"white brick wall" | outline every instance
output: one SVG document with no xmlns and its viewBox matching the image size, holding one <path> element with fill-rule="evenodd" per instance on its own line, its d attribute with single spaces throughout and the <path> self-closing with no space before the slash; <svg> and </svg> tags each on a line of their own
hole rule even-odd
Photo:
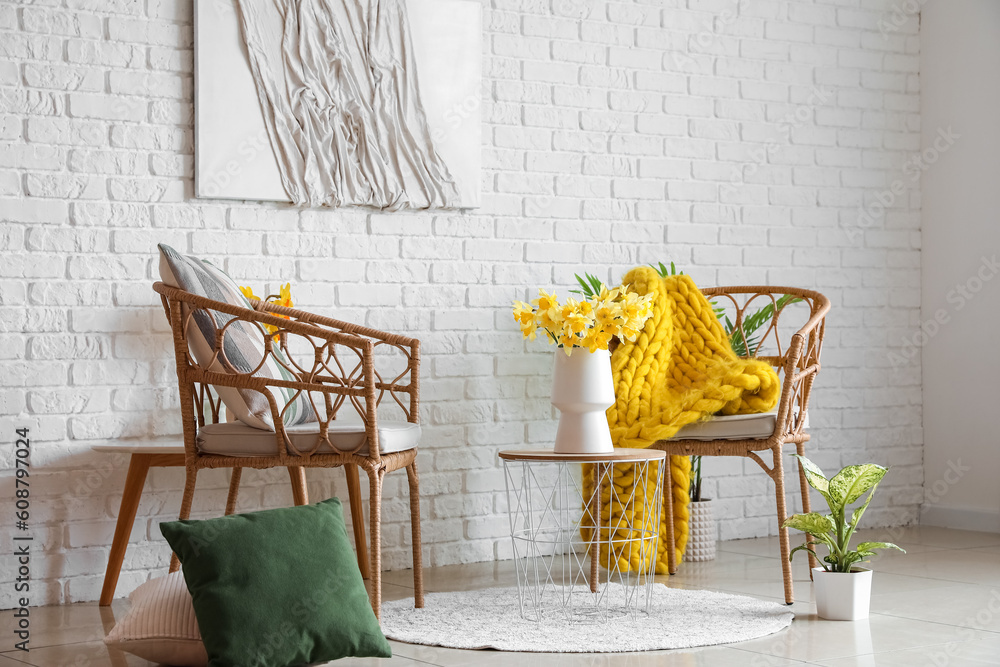
<svg viewBox="0 0 1000 667">
<path fill-rule="evenodd" d="M 574 272 L 588 270 L 612 280 L 636 263 L 674 260 L 704 285 L 764 282 L 818 288 L 834 303 L 812 414 L 815 458 L 826 468 L 870 459 L 895 466 L 867 518 L 876 526 L 913 522 L 923 493 L 919 361 L 894 370 L 886 357 L 919 322 L 920 213 L 918 191 L 901 168 L 919 147 L 917 21 L 911 16 L 885 31 L 893 0 L 646 0 L 485 0 L 484 204 L 476 213 L 379 214 L 356 210 L 296 210 L 259 204 L 192 200 L 191 2 L 180 0 L 56 0 L 28 5 L 0 1 L 0 296 L 4 334 L 0 352 L 0 439 L 11 444 L 15 427 L 30 426 L 33 444 L 33 531 L 44 556 L 33 559 L 33 604 L 90 600 L 98 594 L 126 466 L 89 452 L 89 444 L 115 438 L 176 434 L 179 424 L 166 325 L 150 284 L 155 276 L 154 246 L 159 240 L 218 262 L 239 281 L 270 288 L 290 279 L 299 305 L 376 326 L 402 329 L 424 340 L 422 480 L 427 565 L 507 557 L 498 448 L 549 442 L 555 426 L 547 400 L 551 348 L 519 342 L 507 305 L 536 284 L 568 290 Z M 770 488 L 751 462 L 718 459 L 707 464 L 709 494 L 719 499 L 722 538 L 764 535 L 775 532 Z M 177 516 L 181 471 L 160 469 L 150 474 L 118 593 L 165 569 L 168 555 L 156 525 Z M 384 562 L 393 569 L 408 566 L 405 485 L 402 475 L 390 475 L 386 487 Z M 248 472 L 241 508 L 248 510 L 291 502 L 284 472 Z M 195 503 L 201 517 L 219 513 L 225 498 L 225 476 L 205 473 Z M 898 180 L 905 188 L 888 209 L 859 224 L 861 208 Z M 345 492 L 340 471 L 310 471 L 312 497 Z M 3 555 L 0 606 L 11 604 L 13 560 Z M 11 447 L 3 445 L 4 490 L 11 494 Z M 10 511 L 0 521 L 13 531 Z"/>
</svg>

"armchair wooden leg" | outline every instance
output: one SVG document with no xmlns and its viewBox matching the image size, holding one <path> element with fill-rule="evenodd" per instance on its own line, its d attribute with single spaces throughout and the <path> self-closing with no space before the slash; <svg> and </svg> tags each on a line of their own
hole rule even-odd
<svg viewBox="0 0 1000 667">
<path fill-rule="evenodd" d="M 100 606 L 108 606 L 112 602 L 130 537 L 149 466 L 148 455 L 134 454 L 131 456 L 112 544 L 100 599 Z"/>
<path fill-rule="evenodd" d="M 183 498 L 178 520 L 185 520 L 189 518 L 193 502 L 193 497 L 195 489 L 198 469 L 189 465 L 186 469 L 186 480 Z M 176 553 L 172 554 L 169 572 L 176 572 L 180 567 L 180 563 Z"/>
<path fill-rule="evenodd" d="M 308 492 L 305 472 L 305 468 L 301 466 L 291 466 L 287 468 L 291 482 L 293 497 L 293 501 L 296 506 L 299 506 L 308 504 Z"/>
<path fill-rule="evenodd" d="M 668 556 L 668 571 L 671 575 L 676 573 L 678 569 L 678 561 L 676 549 L 674 522 L 673 499 L 672 457 L 668 455 L 662 465 L 666 467 L 663 472 L 662 493 L 662 501 L 667 522 L 666 531 L 666 542 L 665 546 Z"/>
<path fill-rule="evenodd" d="M 773 463 L 772 472 L 772 478 L 775 484 L 776 504 L 782 571 L 783 575 L 786 604 L 792 604 L 794 600 L 793 582 L 789 554 L 790 549 L 788 531 L 783 525 L 786 518 L 786 506 L 781 445 L 772 448 Z"/>
<path fill-rule="evenodd" d="M 414 460 L 406 467 L 409 485 L 412 542 L 415 600 L 415 608 L 424 608 L 424 596 L 422 572 L 422 552 L 421 537 L 419 479 L 416 461 Z"/>
<path fill-rule="evenodd" d="M 798 468 L 802 499 L 802 507 L 804 513 L 811 513 L 811 502 L 809 494 L 809 487 L 801 461 L 798 461 Z M 809 573 L 811 581 L 813 576 L 812 570 L 819 565 L 818 560 L 813 556 L 812 552 L 808 552 Z M 804 456 L 805 451 L 805 447 L 804 443 L 797 443 L 796 446 L 798 456 Z"/>
<path fill-rule="evenodd" d="M 358 564 L 363 578 L 368 580 L 370 576 L 369 565 L 369 558 L 367 540 L 365 533 L 363 510 L 360 491 L 358 468 L 355 464 L 349 463 L 344 466 L 347 482 Z M 412 503 L 413 482 L 411 478 L 411 505 Z M 417 471 L 414 467 L 414 477 Z"/>
<path fill-rule="evenodd" d="M 233 467 L 231 474 L 230 486 L 225 513 L 226 516 L 234 514 L 236 507 L 242 471 L 242 467 Z"/>
<path fill-rule="evenodd" d="M 381 538 L 380 529 L 382 485 L 385 469 L 370 469 L 369 473 L 370 495 L 370 522 L 371 544 L 370 569 L 371 579 L 371 602 L 376 618 L 380 617 L 381 595 Z"/>
</svg>

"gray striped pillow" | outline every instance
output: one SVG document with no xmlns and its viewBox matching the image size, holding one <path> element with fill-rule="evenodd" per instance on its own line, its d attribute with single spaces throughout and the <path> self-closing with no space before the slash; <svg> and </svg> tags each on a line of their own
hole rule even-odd
<svg viewBox="0 0 1000 667">
<path fill-rule="evenodd" d="M 290 365 L 280 350 L 275 349 L 261 365 L 265 352 L 264 331 L 253 323 L 237 320 L 225 329 L 221 352 L 216 358 L 213 349 L 217 325 L 222 328 L 236 317 L 214 310 L 211 317 L 202 309 L 196 309 L 188 327 L 187 335 L 193 356 L 200 365 L 214 372 L 237 374 L 249 373 L 260 366 L 254 376 L 293 381 L 298 379 L 289 369 Z M 164 244 L 159 244 L 161 280 L 166 284 L 209 299 L 248 309 L 253 307 L 235 282 L 224 272 L 208 262 L 184 255 Z M 226 406 L 238 419 L 249 426 L 274 432 L 275 428 L 267 398 L 256 390 L 215 387 Z M 305 394 L 295 396 L 296 390 L 279 387 L 269 387 L 280 411 L 284 409 L 283 422 L 287 426 L 317 421 L 316 414 Z"/>
</svg>

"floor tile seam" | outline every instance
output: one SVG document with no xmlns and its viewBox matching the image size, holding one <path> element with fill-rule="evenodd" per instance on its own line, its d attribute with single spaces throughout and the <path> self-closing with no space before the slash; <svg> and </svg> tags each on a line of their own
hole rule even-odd
<svg viewBox="0 0 1000 667">
<path fill-rule="evenodd" d="M 902 620 L 936 624 L 946 627 L 952 627 L 958 629 L 966 629 L 984 633 L 1000 635 L 1000 629 L 994 630 L 982 628 L 976 628 L 964 625 L 953 624 L 940 621 L 936 621 L 928 619 L 916 618 L 888 612 L 872 612 L 872 615 L 884 616 Z M 946 643 L 959 643 L 965 641 L 978 641 L 974 640 L 963 639 L 956 642 L 943 642 Z"/>
<path fill-rule="evenodd" d="M 995 587 L 1000 587 L 1000 581 L 989 584 L 983 584 L 983 582 L 975 582 L 956 580 L 937 577 L 930 577 L 923 575 L 918 575 L 901 572 L 886 570 L 877 570 L 872 570 L 876 575 L 880 573 L 901 576 L 905 576 L 918 579 L 924 579 L 930 581 L 938 581 L 956 584 L 962 584 L 976 586 L 980 586 L 985 585 Z"/>
<path fill-rule="evenodd" d="M 59 643 L 40 645 L 33 645 L 30 649 L 36 651 L 45 649 L 65 647 L 78 645 L 95 644 L 100 644 L 104 645 L 104 637 L 98 639 L 97 638 L 80 641 L 70 641 Z M 9 651 L 0 653 L 1 656 L 10 657 L 11 652 L 12 653 L 16 654 L 16 651 Z"/>
<path fill-rule="evenodd" d="M 935 647 L 968 642 L 977 641 L 978 640 L 967 640 L 939 642 L 904 648 L 895 649 L 884 651 L 866 651 L 820 659 L 811 661 L 801 660 L 773 654 L 769 652 L 759 651 L 749 648 L 730 645 L 723 645 L 728 647 L 759 655 L 763 655 L 768 657 L 788 660 L 793 662 L 797 661 L 807 665 L 828 663 L 829 661 L 842 660 L 867 656 L 878 656 L 905 651 L 930 649 Z M 840 621 L 829 621 L 837 624 Z"/>
<path fill-rule="evenodd" d="M 818 663 L 805 660 L 777 655 L 769 652 L 759 651 L 730 644 L 726 645 L 722 645 L 728 648 L 755 655 L 759 655 L 774 659 L 782 660 L 799 665 L 816 665 Z M 757 639 L 763 639 L 767 637 L 772 637 L 775 635 L 771 634 Z M 750 641 L 757 641 L 755 640 L 747 640 Z"/>
<path fill-rule="evenodd" d="M 26 662 L 6 653 L 0 653 L 0 656 L 4 657 L 19 663 L 27 665 L 31 665 L 31 663 Z M 33 664 L 32 667 L 36 667 Z"/>
<path fill-rule="evenodd" d="M 975 546 L 965 547 L 953 547 L 943 548 L 946 550 L 963 551 L 974 550 L 991 549 L 995 548 L 1000 547 L 1000 543 L 992 544 Z"/>
<path fill-rule="evenodd" d="M 884 651 L 877 651 L 870 653 L 865 653 L 849 656 L 844 656 L 835 658 L 831 658 L 821 661 L 808 664 L 814 664 L 822 666 L 832 661 L 867 656 L 889 656 L 893 654 L 900 654 L 909 651 L 921 651 L 938 647 L 959 644 L 974 643 L 978 641 L 984 641 L 981 639 L 967 639 L 965 640 L 953 641 L 924 645 L 913 647 L 900 648 Z"/>
<path fill-rule="evenodd" d="M 395 655 L 392 657 L 400 657 L 424 665 L 429 665 L 432 667 L 446 667 L 444 663 L 432 662 L 430 660 L 422 659 L 406 655 Z M 455 650 L 445 647 L 432 647 L 441 650 Z M 408 646 L 425 646 L 427 645 L 422 645 L 408 644 Z M 397 641 L 397 643 L 406 643 Z"/>
</svg>

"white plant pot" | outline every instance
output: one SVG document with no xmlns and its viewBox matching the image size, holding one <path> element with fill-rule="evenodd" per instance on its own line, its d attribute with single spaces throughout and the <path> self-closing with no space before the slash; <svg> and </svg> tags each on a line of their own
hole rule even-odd
<svg viewBox="0 0 1000 667">
<path fill-rule="evenodd" d="M 813 581 L 818 615 L 822 618 L 830 620 L 844 620 L 849 621 L 865 619 L 869 617 L 872 574 L 871 570 L 858 568 L 848 573 L 828 572 L 820 568 L 813 568 Z"/>
<path fill-rule="evenodd" d="M 605 412 L 615 401 L 615 397 L 610 360 L 610 353 L 606 350 L 589 351 L 583 348 L 574 348 L 570 357 L 566 355 L 563 349 L 556 349 L 553 376 L 553 385 L 551 403 L 561 412 L 554 448 L 556 453 L 609 453 L 614 450 Z"/>
<path fill-rule="evenodd" d="M 716 556 L 716 542 L 717 532 L 713 506 L 710 499 L 689 503 L 689 536 L 684 556 L 684 561 L 697 562 L 714 560 Z"/>
</svg>

